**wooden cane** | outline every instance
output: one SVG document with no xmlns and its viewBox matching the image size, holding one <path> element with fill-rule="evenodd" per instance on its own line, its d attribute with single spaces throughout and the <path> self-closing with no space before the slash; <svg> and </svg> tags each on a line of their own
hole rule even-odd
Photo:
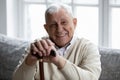
<svg viewBox="0 0 120 80">
<path fill-rule="evenodd" d="M 40 80 L 45 80 L 44 77 L 44 65 L 42 61 L 39 61 L 39 70 Z M 53 50 L 51 50 L 50 55 L 54 57 L 56 56 L 56 52 Z M 40 54 L 33 54 L 33 53 L 31 54 L 39 59 L 40 59 L 44 58 L 38 55 Z"/>
<path fill-rule="evenodd" d="M 40 80 L 45 80 L 44 77 L 44 66 L 43 62 L 39 61 L 39 70 Z"/>
</svg>

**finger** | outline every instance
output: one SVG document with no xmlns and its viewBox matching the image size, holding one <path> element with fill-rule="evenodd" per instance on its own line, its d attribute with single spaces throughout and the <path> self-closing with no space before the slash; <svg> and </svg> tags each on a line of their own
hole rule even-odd
<svg viewBox="0 0 120 80">
<path fill-rule="evenodd" d="M 35 45 L 33 42 L 31 45 L 31 53 L 36 54 L 40 54 L 38 55 L 42 56 L 42 54 Z"/>
<path fill-rule="evenodd" d="M 41 39 L 41 43 L 45 50 L 47 50 L 49 45 L 48 46 L 47 41 L 43 39 L 42 41 Z"/>
<path fill-rule="evenodd" d="M 35 43 L 31 43 L 31 47 L 30 50 L 33 54 L 34 53 L 38 52 L 38 50 L 34 44 Z"/>
<path fill-rule="evenodd" d="M 37 41 L 36 40 L 35 45 L 42 54 L 42 56 L 45 56 L 46 52 L 41 43 L 41 41 Z"/>
<path fill-rule="evenodd" d="M 56 50 L 54 46 L 49 46 L 49 48 L 47 50 L 48 53 L 47 56 L 56 56 Z"/>
<path fill-rule="evenodd" d="M 34 43 L 35 45 L 38 49 L 39 50 L 41 50 L 39 51 L 43 50 L 43 48 L 39 40 L 38 40 Z"/>
<path fill-rule="evenodd" d="M 49 56 L 50 52 L 49 49 L 51 45 L 53 45 L 51 41 L 48 39 L 43 39 L 41 42 L 41 43 L 46 51 L 46 56 Z"/>
<path fill-rule="evenodd" d="M 46 39 L 48 45 L 50 46 L 54 46 L 55 45 L 50 39 Z"/>
</svg>

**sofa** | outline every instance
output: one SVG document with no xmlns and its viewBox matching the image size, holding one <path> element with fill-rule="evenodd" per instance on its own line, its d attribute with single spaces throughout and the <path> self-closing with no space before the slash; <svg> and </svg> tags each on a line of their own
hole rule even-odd
<svg viewBox="0 0 120 80">
<path fill-rule="evenodd" d="M 0 80 L 12 80 L 12 76 L 13 72 L 18 64 L 19 60 L 20 60 L 23 54 L 25 54 L 25 48 L 29 46 L 29 42 L 27 41 L 22 40 L 17 38 L 11 38 L 4 35 L 0 34 Z M 99 51 L 101 55 L 101 62 L 102 72 L 99 80 L 120 80 L 120 50 L 118 49 L 102 48 L 100 46 Z"/>
</svg>

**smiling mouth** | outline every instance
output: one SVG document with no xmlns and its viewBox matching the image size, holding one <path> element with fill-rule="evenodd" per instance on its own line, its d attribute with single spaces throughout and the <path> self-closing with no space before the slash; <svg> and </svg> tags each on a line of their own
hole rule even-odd
<svg viewBox="0 0 120 80">
<path fill-rule="evenodd" d="M 56 35 L 59 39 L 60 38 L 64 37 L 68 34 L 66 33 L 62 34 L 58 34 Z"/>
<path fill-rule="evenodd" d="M 55 35 L 58 37 L 64 37 L 66 35 Z"/>
</svg>

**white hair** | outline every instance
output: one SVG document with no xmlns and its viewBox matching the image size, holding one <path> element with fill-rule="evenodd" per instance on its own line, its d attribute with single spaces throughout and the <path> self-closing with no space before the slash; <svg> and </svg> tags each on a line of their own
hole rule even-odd
<svg viewBox="0 0 120 80">
<path fill-rule="evenodd" d="M 45 12 L 45 18 L 47 21 L 47 16 L 48 14 L 52 14 L 58 12 L 60 10 L 58 9 L 63 9 L 67 11 L 69 15 L 70 14 L 72 18 L 73 16 L 73 15 L 71 7 L 65 4 L 61 3 L 54 3 L 50 5 Z"/>
</svg>

